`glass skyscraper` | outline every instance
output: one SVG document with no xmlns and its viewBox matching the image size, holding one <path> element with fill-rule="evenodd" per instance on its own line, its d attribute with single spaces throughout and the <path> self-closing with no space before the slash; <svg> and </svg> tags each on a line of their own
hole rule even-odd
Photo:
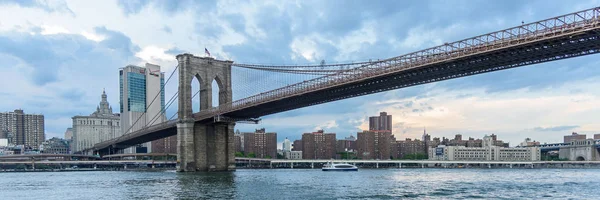
<svg viewBox="0 0 600 200">
<path fill-rule="evenodd" d="M 120 95 L 120 100 L 121 122 L 122 133 L 125 134 L 142 129 L 148 126 L 166 121 L 165 111 L 164 83 L 164 73 L 160 72 L 160 66 L 151 64 L 147 64 L 143 67 L 129 65 L 119 71 Z M 145 152 L 152 152 L 152 143 L 149 142 L 141 146 L 146 148 Z M 124 153 L 135 153 L 134 149 L 129 149 Z M 139 153 L 143 153 L 145 148 L 137 148 Z"/>
</svg>

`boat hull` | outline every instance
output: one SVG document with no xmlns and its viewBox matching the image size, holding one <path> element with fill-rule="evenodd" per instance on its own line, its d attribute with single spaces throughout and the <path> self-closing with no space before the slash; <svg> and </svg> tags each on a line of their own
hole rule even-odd
<svg viewBox="0 0 600 200">
<path fill-rule="evenodd" d="M 355 169 L 351 168 L 347 168 L 349 169 L 322 169 L 322 171 L 358 171 L 358 168 L 353 168 Z"/>
</svg>

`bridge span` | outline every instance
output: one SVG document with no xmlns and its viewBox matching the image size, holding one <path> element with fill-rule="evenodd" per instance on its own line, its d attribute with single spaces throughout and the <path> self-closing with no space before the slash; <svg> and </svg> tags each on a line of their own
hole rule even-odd
<svg viewBox="0 0 600 200">
<path fill-rule="evenodd" d="M 233 101 L 231 97 L 231 66 L 249 66 L 188 54 L 181 54 L 176 57 L 179 63 L 178 119 L 154 125 L 96 145 L 90 150 L 105 155 L 130 146 L 178 134 L 178 156 L 181 161 L 181 171 L 210 170 L 234 170 L 233 127 L 235 122 L 244 121 L 254 121 L 263 116 L 324 103 L 376 93 L 428 83 L 563 59 L 599 53 L 600 47 L 600 6 L 527 24 L 444 44 L 419 51 L 383 60 L 361 63 L 357 67 L 326 74 L 326 75 Z M 198 78 L 202 88 L 209 88 L 201 91 L 201 111 L 192 114 L 192 99 L 191 82 L 194 77 Z M 207 82 L 216 79 L 220 89 L 218 107 L 212 107 L 211 85 Z"/>
</svg>

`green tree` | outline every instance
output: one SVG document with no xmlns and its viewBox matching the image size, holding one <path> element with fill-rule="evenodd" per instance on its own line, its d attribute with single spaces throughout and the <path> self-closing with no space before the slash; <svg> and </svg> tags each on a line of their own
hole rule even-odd
<svg viewBox="0 0 600 200">
<path fill-rule="evenodd" d="M 246 156 L 249 158 L 255 158 L 256 157 L 255 153 L 250 153 Z"/>
<path fill-rule="evenodd" d="M 235 155 L 235 157 L 245 157 L 244 153 L 242 152 L 236 152 Z"/>
</svg>

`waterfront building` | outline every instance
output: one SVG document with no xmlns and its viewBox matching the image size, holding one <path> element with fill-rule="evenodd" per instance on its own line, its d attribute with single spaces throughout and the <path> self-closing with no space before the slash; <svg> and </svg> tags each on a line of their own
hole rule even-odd
<svg viewBox="0 0 600 200">
<path fill-rule="evenodd" d="M 574 133 L 573 131 L 571 135 L 568 135 L 564 136 L 564 138 L 563 142 L 566 143 L 570 143 L 572 141 L 580 140 L 584 140 L 586 139 L 586 135 L 584 134 L 579 134 L 575 132 Z"/>
<path fill-rule="evenodd" d="M 64 134 L 64 139 L 68 140 L 72 140 L 73 133 L 72 128 L 67 128 Z"/>
<path fill-rule="evenodd" d="M 356 138 L 352 135 L 350 136 L 340 140 L 337 140 L 336 145 L 336 151 L 337 153 L 346 152 L 352 152 L 356 151 Z"/>
<path fill-rule="evenodd" d="M 292 145 L 293 149 L 292 147 L 293 151 L 300 151 L 304 150 L 301 148 L 303 147 L 302 140 L 295 140 Z"/>
<path fill-rule="evenodd" d="M 25 114 L 22 109 L 17 109 L 12 112 L 8 112 L 0 113 L 0 128 L 1 136 L 8 139 L 8 143 L 18 145 L 24 145 L 29 148 L 37 149 L 45 140 L 44 123 L 44 115 L 30 114 Z"/>
<path fill-rule="evenodd" d="M 600 134 L 594 134 L 593 137 L 593 139 L 598 140 L 600 140 Z"/>
<path fill-rule="evenodd" d="M 483 139 L 482 147 L 449 146 L 441 145 L 434 148 L 429 148 L 429 160 L 448 160 L 452 161 L 454 160 L 477 161 L 537 161 L 541 160 L 541 153 L 539 147 L 524 147 L 510 148 L 497 146 L 495 145 L 492 137 L 486 135 Z"/>
<path fill-rule="evenodd" d="M 318 130 L 317 132 L 309 133 L 304 133 L 302 136 L 302 159 L 331 159 L 336 157 L 336 133 L 325 133 L 324 130 Z"/>
<path fill-rule="evenodd" d="M 302 151 L 287 151 L 283 153 L 285 154 L 284 155 L 285 159 L 299 160 L 302 159 Z"/>
<path fill-rule="evenodd" d="M 41 153 L 50 154 L 70 154 L 69 147 L 69 141 L 61 138 L 54 137 L 41 144 L 40 147 L 40 151 Z"/>
<path fill-rule="evenodd" d="M 376 131 L 388 130 L 391 134 L 393 124 L 392 119 L 392 115 L 387 115 L 387 113 L 385 112 L 380 112 L 380 116 L 375 116 L 369 117 L 369 130 Z"/>
<path fill-rule="evenodd" d="M 160 71 L 160 66 L 146 63 L 144 67 L 129 65 L 119 70 L 120 96 L 121 132 L 124 134 L 130 133 L 155 124 L 161 123 L 167 120 L 165 114 L 164 73 Z M 124 153 L 144 153 L 148 152 L 163 153 L 177 153 L 177 141 L 176 136 L 171 136 L 166 138 L 160 139 L 140 145 L 136 148 L 127 148 Z"/>
<path fill-rule="evenodd" d="M 243 146 L 244 143 L 243 136 L 240 132 L 241 131 L 237 130 L 236 131 L 234 135 L 234 143 L 236 151 L 237 152 L 242 152 L 244 151 Z"/>
<path fill-rule="evenodd" d="M 442 141 L 439 142 L 439 144 L 447 146 L 455 146 L 476 147 L 482 147 L 483 145 L 483 140 L 481 139 L 475 139 L 471 137 L 467 138 L 469 139 L 464 141 L 461 134 L 456 134 L 454 139 L 442 138 Z M 490 137 L 492 138 L 493 142 L 492 142 L 494 146 L 507 147 L 509 147 L 509 143 L 505 143 L 501 140 L 498 140 L 496 135 L 491 133 Z"/>
<path fill-rule="evenodd" d="M 101 100 L 95 111 L 91 114 L 87 116 L 76 116 L 72 117 L 72 127 L 70 131 L 72 131 L 72 145 L 71 150 L 74 152 L 78 152 L 92 147 L 96 144 L 101 142 L 115 138 L 121 135 L 120 118 L 118 113 L 113 113 L 112 108 L 107 100 L 107 96 L 104 90 L 101 95 Z M 68 128 L 66 132 L 70 132 Z"/>
<path fill-rule="evenodd" d="M 518 147 L 522 147 L 539 146 L 540 144 L 540 142 L 538 141 L 533 141 L 529 138 L 526 138 L 525 140 L 518 145 Z"/>
<path fill-rule="evenodd" d="M 414 159 L 418 157 L 419 156 L 427 155 L 427 146 L 425 141 L 417 140 L 418 139 L 413 140 L 409 138 L 407 138 L 403 141 L 396 141 L 396 148 L 394 148 L 398 151 L 392 153 L 393 158 L 402 159 Z"/>
<path fill-rule="evenodd" d="M 256 158 L 277 158 L 277 133 L 273 132 L 266 132 L 264 128 L 260 129 L 256 129 L 255 132 L 249 132 L 243 133 L 244 143 L 244 152 L 246 156 L 251 155 L 249 154 L 254 154 Z"/>
<path fill-rule="evenodd" d="M 386 130 L 376 131 L 371 130 L 369 131 L 358 132 L 357 135 L 358 136 L 356 141 L 357 145 L 357 157 L 360 159 L 370 160 L 371 159 L 386 160 L 390 159 L 390 147 L 392 136 L 390 131 Z"/>
<path fill-rule="evenodd" d="M 282 149 L 284 152 L 291 151 L 291 144 L 290 140 L 286 137 L 283 142 L 282 147 Z"/>
</svg>

